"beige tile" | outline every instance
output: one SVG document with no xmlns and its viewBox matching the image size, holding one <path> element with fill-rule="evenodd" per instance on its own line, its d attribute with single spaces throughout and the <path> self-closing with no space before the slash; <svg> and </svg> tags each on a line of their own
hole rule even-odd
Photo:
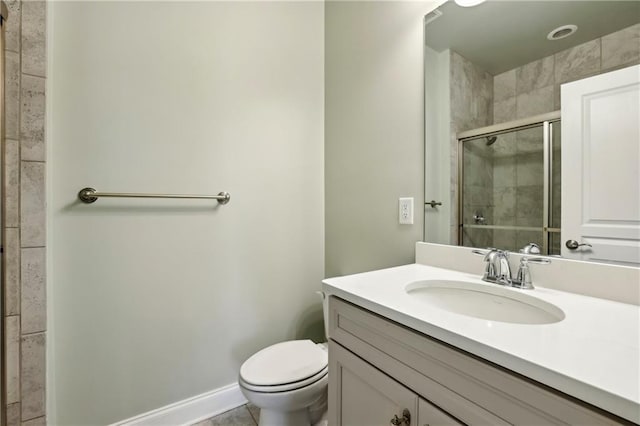
<svg viewBox="0 0 640 426">
<path fill-rule="evenodd" d="M 46 18 L 46 2 L 42 1 L 23 1 L 21 18 L 22 24 L 21 32 L 22 38 L 22 72 L 31 75 L 42 76 L 46 76 L 46 54 L 45 50 Z"/>
<path fill-rule="evenodd" d="M 21 422 L 21 410 L 20 403 L 14 403 L 7 406 L 6 417 L 6 426 L 20 426 Z"/>
<path fill-rule="evenodd" d="M 22 419 L 30 419 L 45 415 L 45 385 L 46 381 L 45 358 L 45 333 L 27 335 L 22 337 L 21 366 L 21 389 Z"/>
<path fill-rule="evenodd" d="M 554 56 L 549 56 L 533 62 L 532 62 L 520 67 L 516 71 L 516 80 L 517 94 L 527 93 L 533 90 L 542 88 L 554 84 Z"/>
<path fill-rule="evenodd" d="M 542 226 L 542 221 L 543 203 L 542 199 L 543 195 L 543 190 L 542 185 L 534 185 L 530 186 L 519 186 L 516 191 L 516 224 L 519 226 Z"/>
<path fill-rule="evenodd" d="M 561 108 L 561 94 L 560 85 L 555 83 L 554 88 L 553 100 L 554 104 L 554 110 L 560 110 Z"/>
<path fill-rule="evenodd" d="M 493 179 L 493 173 L 490 161 L 487 159 L 478 155 L 466 147 L 464 149 L 464 181 L 465 185 L 490 185 Z M 464 143 L 468 146 L 473 143 L 472 141 Z M 485 140 L 480 140 L 483 145 Z"/>
<path fill-rule="evenodd" d="M 495 188 L 493 192 L 493 201 L 494 205 L 493 212 L 493 217 L 495 225 L 515 225 L 516 221 L 516 187 L 509 187 Z"/>
<path fill-rule="evenodd" d="M 45 164 L 37 162 L 27 162 L 23 161 L 21 164 L 21 243 L 22 247 L 40 247 L 45 245 Z"/>
<path fill-rule="evenodd" d="M 482 209 L 486 216 L 487 209 L 491 205 L 493 196 L 492 189 L 490 186 L 484 186 L 486 185 L 479 186 L 469 185 L 465 185 L 464 189 L 465 190 L 463 203 L 464 201 L 465 206 L 474 206 Z"/>
<path fill-rule="evenodd" d="M 516 70 L 514 69 L 495 76 L 494 75 L 493 88 L 493 98 L 494 102 L 502 101 L 509 98 L 516 96 Z"/>
<path fill-rule="evenodd" d="M 601 38 L 602 46 L 602 70 L 616 68 L 623 66 L 636 64 L 640 62 L 640 23 L 605 36 Z"/>
<path fill-rule="evenodd" d="M 20 54 L 13 52 L 5 52 L 5 137 L 9 139 L 19 139 L 19 121 L 20 99 Z"/>
<path fill-rule="evenodd" d="M 6 346 L 6 358 L 5 362 L 6 368 L 6 403 L 10 404 L 15 403 L 20 401 L 20 316 L 10 316 L 5 318 Z"/>
<path fill-rule="evenodd" d="M 532 154 L 518 155 L 517 162 L 516 172 L 517 176 L 516 180 L 518 186 L 541 185 L 543 182 L 543 154 L 533 153 Z"/>
<path fill-rule="evenodd" d="M 576 80 L 597 74 L 600 70 L 600 62 L 601 58 L 600 53 L 601 43 L 599 38 L 579 45 L 555 54 L 555 82 L 560 84 Z"/>
<path fill-rule="evenodd" d="M 5 50 L 16 52 L 20 52 L 20 36 L 21 14 L 21 0 L 5 0 L 8 10 L 8 18 L 3 25 L 5 26 Z"/>
<path fill-rule="evenodd" d="M 20 315 L 20 247 L 19 228 L 5 228 L 5 248 L 4 246 L 5 257 L 5 315 Z"/>
<path fill-rule="evenodd" d="M 46 419 L 43 415 L 42 417 L 35 418 L 27 421 L 22 422 L 22 426 L 46 426 Z"/>
<path fill-rule="evenodd" d="M 493 123 L 496 124 L 505 122 L 510 121 L 516 119 L 516 97 L 512 97 L 501 101 L 494 103 L 493 116 Z"/>
<path fill-rule="evenodd" d="M 45 248 L 28 248 L 22 249 L 21 262 L 21 324 L 22 334 L 34 333 L 46 330 L 46 313 Z"/>
<path fill-rule="evenodd" d="M 463 232 L 463 245 L 470 247 L 484 248 L 488 247 L 492 244 L 493 240 L 492 231 L 487 229 L 480 229 L 477 228 L 473 229 L 465 229 Z"/>
<path fill-rule="evenodd" d="M 242 406 L 235 409 L 226 412 L 215 417 L 211 419 L 207 426 L 228 426 L 232 425 L 237 426 L 256 426 L 256 423 L 250 413 L 246 406 Z"/>
<path fill-rule="evenodd" d="M 20 173 L 20 160 L 19 143 L 17 140 L 5 139 L 5 162 L 4 185 L 5 194 L 4 198 L 5 216 L 5 227 L 19 227 L 20 223 L 19 216 Z"/>
<path fill-rule="evenodd" d="M 542 156 L 543 152 L 543 142 L 544 138 L 542 125 L 531 129 L 520 130 L 516 132 L 516 140 L 517 152 L 519 155 L 526 154 L 537 154 Z"/>
<path fill-rule="evenodd" d="M 20 118 L 21 144 L 21 159 L 31 161 L 45 161 L 44 136 L 45 108 L 45 78 L 23 75 L 21 85 L 21 114 Z"/>
<path fill-rule="evenodd" d="M 249 402 L 246 406 L 250 413 L 256 423 L 259 423 L 260 413 L 260 408 Z"/>
<path fill-rule="evenodd" d="M 459 130 L 469 130 L 491 124 L 493 105 L 493 77 L 462 56 L 452 51 L 450 65 L 451 115 Z"/>
<path fill-rule="evenodd" d="M 498 188 L 512 187 L 516 186 L 516 162 L 514 157 L 502 157 L 494 160 L 493 177 L 493 186 L 494 190 Z"/>
<path fill-rule="evenodd" d="M 212 420 L 210 419 L 207 419 L 200 421 L 191 425 L 192 426 L 211 426 L 212 424 Z"/>
<path fill-rule="evenodd" d="M 516 118 L 524 118 L 544 113 L 550 112 L 554 110 L 553 89 L 553 85 L 542 88 L 533 90 L 527 93 L 519 94 L 516 101 Z"/>
</svg>

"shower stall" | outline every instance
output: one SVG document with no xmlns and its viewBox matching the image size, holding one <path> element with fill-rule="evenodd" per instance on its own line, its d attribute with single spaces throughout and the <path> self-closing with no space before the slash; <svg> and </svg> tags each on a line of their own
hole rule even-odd
<svg viewBox="0 0 640 426">
<path fill-rule="evenodd" d="M 560 164 L 561 152 L 560 111 L 458 133 L 458 245 L 477 247 L 494 247 L 517 252 L 529 243 L 534 243 L 539 246 L 542 254 L 560 255 L 560 199 L 561 183 Z"/>
</svg>

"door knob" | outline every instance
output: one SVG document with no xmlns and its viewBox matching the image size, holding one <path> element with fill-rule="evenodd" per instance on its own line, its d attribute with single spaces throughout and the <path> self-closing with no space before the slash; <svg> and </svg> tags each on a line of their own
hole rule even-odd
<svg viewBox="0 0 640 426">
<path fill-rule="evenodd" d="M 579 243 L 575 240 L 569 239 L 571 240 L 567 240 L 565 244 L 568 249 L 573 250 L 578 249 L 578 248 L 583 246 L 588 247 L 592 247 L 592 245 L 587 243 Z"/>
<path fill-rule="evenodd" d="M 429 201 L 431 202 L 425 202 L 426 205 L 430 205 L 432 208 L 436 208 L 436 206 L 441 206 L 442 204 L 442 202 L 438 202 L 434 200 Z"/>
<path fill-rule="evenodd" d="M 400 425 L 410 426 L 411 421 L 411 417 L 410 413 L 408 409 L 404 409 L 402 414 L 402 418 L 398 417 L 398 414 L 394 415 L 394 418 L 390 420 L 390 423 L 395 426 L 402 426 Z"/>
</svg>

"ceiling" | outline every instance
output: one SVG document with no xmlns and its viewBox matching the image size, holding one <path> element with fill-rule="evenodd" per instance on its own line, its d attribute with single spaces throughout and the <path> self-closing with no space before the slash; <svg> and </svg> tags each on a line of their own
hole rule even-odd
<svg viewBox="0 0 640 426">
<path fill-rule="evenodd" d="M 450 0 L 438 8 L 443 15 L 425 25 L 425 44 L 439 52 L 450 48 L 490 73 L 495 75 L 585 42 L 594 39 L 640 22 L 640 0 L 616 1 L 569 1 L 557 0 L 535 1 L 514 0 L 510 1 L 490 0 L 478 6 L 467 8 L 461 7 Z M 555 28 L 569 24 L 578 25 L 578 32 L 564 39 L 553 41 L 547 40 L 547 34 Z"/>
</svg>

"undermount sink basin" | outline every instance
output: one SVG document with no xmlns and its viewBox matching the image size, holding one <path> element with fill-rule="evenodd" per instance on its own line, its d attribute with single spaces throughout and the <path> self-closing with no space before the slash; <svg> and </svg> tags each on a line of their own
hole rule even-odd
<svg viewBox="0 0 640 426">
<path fill-rule="evenodd" d="M 409 283 L 404 290 L 410 295 L 430 306 L 458 314 L 487 320 L 521 324 L 548 324 L 562 321 L 565 317 L 564 312 L 557 306 L 525 293 L 527 290 L 512 290 L 503 288 L 498 285 L 493 286 L 461 281 L 439 280 L 426 280 Z"/>
</svg>

